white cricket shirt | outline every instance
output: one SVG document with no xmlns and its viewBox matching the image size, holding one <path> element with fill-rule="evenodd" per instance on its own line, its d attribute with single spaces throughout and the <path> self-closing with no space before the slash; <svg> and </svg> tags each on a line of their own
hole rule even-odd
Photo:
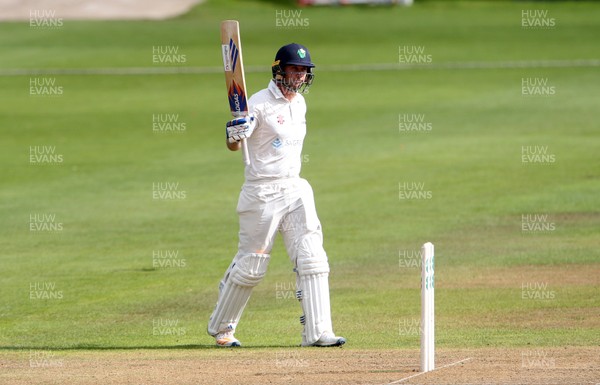
<svg viewBox="0 0 600 385">
<path fill-rule="evenodd" d="M 303 143 L 306 132 L 306 104 L 304 98 L 301 94 L 297 94 L 291 102 L 285 98 L 273 80 L 271 80 L 267 88 L 252 95 L 248 101 L 250 113 L 254 115 L 257 120 L 257 124 L 253 133 L 247 140 L 250 163 L 245 169 L 245 178 L 247 182 L 257 182 L 299 177 L 301 166 L 301 155 Z"/>
</svg>

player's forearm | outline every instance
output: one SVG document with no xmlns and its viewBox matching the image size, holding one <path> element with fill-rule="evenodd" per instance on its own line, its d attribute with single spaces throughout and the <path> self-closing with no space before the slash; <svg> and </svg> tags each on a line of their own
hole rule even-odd
<svg viewBox="0 0 600 385">
<path fill-rule="evenodd" d="M 232 151 L 236 151 L 240 150 L 241 146 L 241 142 L 237 141 L 237 142 L 230 143 L 228 139 L 226 139 L 227 148 Z"/>
</svg>

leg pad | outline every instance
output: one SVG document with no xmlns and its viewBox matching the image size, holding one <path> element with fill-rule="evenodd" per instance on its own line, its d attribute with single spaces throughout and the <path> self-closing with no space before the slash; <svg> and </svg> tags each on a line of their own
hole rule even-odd
<svg viewBox="0 0 600 385">
<path fill-rule="evenodd" d="M 265 276 L 270 258 L 270 254 L 249 254 L 240 257 L 231 265 L 228 272 L 220 285 L 220 289 L 219 298 L 208 324 L 208 333 L 214 336 L 219 333 L 229 331 L 234 331 L 241 317 L 243 311 L 250 297 L 252 290 Z"/>
</svg>

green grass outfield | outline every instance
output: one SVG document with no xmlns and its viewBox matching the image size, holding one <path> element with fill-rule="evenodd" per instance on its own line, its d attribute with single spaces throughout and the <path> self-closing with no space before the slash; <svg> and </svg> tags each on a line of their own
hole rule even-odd
<svg viewBox="0 0 600 385">
<path fill-rule="evenodd" d="M 334 326 L 352 348 L 417 348 L 419 338 L 415 325 L 420 315 L 419 274 L 413 259 L 423 242 L 432 241 L 436 247 L 436 307 L 437 345 L 442 347 L 599 345 L 600 207 L 600 143 L 598 119 L 600 72 L 597 64 L 574 65 L 574 60 L 600 60 L 600 3 L 428 2 L 408 8 L 305 8 L 300 15 L 309 21 L 305 29 L 276 28 L 276 12 L 285 8 L 271 3 L 210 1 L 182 17 L 162 22 L 66 22 L 58 29 L 31 28 L 28 23 L 0 23 L 0 105 L 0 348 L 106 348 L 210 346 L 214 341 L 204 333 L 216 296 L 218 281 L 237 249 L 236 197 L 243 179 L 240 155 L 225 150 L 223 124 L 228 117 L 219 47 L 219 20 L 235 17 L 241 21 L 245 66 L 266 70 L 247 73 L 248 88 L 255 92 L 267 85 L 271 59 L 278 47 L 293 40 L 307 45 L 318 67 L 314 86 L 306 97 L 309 110 L 303 174 L 313 185 L 331 267 L 331 290 Z M 279 238 L 267 277 L 255 291 L 236 335 L 248 346 L 293 346 L 299 344 L 299 305 L 291 296 L 294 277 Z M 22 72 L 8 77 L 12 70 L 114 68 L 208 68 L 205 73 L 117 75 Z M 418 68 L 352 71 L 337 65 L 399 63 L 399 47 L 422 47 L 433 61 Z M 545 9 L 556 24 L 552 29 L 522 29 L 522 10 Z M 177 47 L 187 62 L 167 66 L 152 63 L 152 46 Z M 154 114 L 177 114 L 185 132 L 153 133 L 152 118 Z M 64 161 L 57 164 L 30 164 L 30 146 L 52 146 Z M 60 96 L 30 95 L 30 79 L 51 78 L 64 90 Z M 178 183 L 185 200 L 152 200 L 153 183 Z M 525 78 L 546 79 L 553 95 L 522 96 L 521 81 Z M 554 162 L 522 163 L 522 146 L 546 147 Z M 30 231 L 30 215 L 54 215 L 62 231 Z M 399 183 L 421 183 L 432 199 L 399 199 Z M 399 119 L 412 114 L 422 116 L 431 131 L 400 132 Z M 177 251 L 179 267 L 153 268 L 153 251 Z M 522 215 L 537 215 L 546 231 L 522 231 Z M 35 285 L 54 285 L 55 299 L 30 299 L 44 292 Z M 495 68 L 473 68 L 471 64 L 485 62 Z M 157 322 L 171 323 L 167 329 L 153 329 Z M 518 66 L 535 60 L 539 65 Z"/>
</svg>

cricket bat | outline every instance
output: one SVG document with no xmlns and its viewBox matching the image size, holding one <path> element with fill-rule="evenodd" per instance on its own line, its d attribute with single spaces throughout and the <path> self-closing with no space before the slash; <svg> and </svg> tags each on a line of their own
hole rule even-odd
<svg viewBox="0 0 600 385">
<path fill-rule="evenodd" d="M 247 116 L 248 112 L 246 87 L 244 73 L 239 25 L 238 20 L 226 20 L 221 22 L 221 32 L 222 54 L 227 91 L 230 108 L 232 115 L 236 118 Z M 242 139 L 241 142 L 243 160 L 246 165 L 250 164 L 246 139 Z"/>
</svg>

